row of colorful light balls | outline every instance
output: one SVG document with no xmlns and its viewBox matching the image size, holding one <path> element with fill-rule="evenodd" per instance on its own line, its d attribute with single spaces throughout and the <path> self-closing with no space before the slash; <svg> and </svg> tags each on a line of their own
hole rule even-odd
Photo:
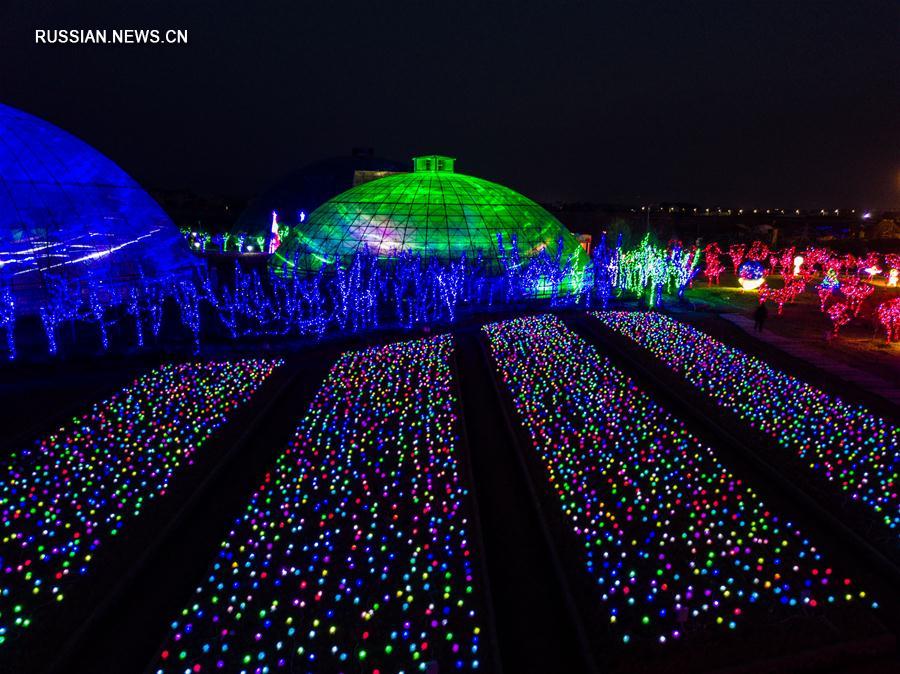
<svg viewBox="0 0 900 674">
<path fill-rule="evenodd" d="M 202 671 L 267 672 L 272 670 L 387 673 L 429 671 L 432 662 L 456 671 L 478 669 L 481 656 L 480 602 L 482 594 L 471 553 L 468 492 L 462 480 L 458 452 L 456 400 L 450 369 L 451 337 L 443 336 L 347 353 L 333 367 L 300 423 L 294 438 L 234 524 L 206 578 L 176 621 L 156 661 L 157 671 L 198 672 Z"/>
<path fill-rule="evenodd" d="M 141 377 L 110 398 L 95 405 L 31 447 L 12 453 L 3 464 L 0 485 L 0 519 L 3 528 L 0 543 L 0 644 L 30 625 L 35 615 L 62 601 L 70 584 L 87 573 L 99 550 L 142 514 L 149 502 L 165 496 L 172 480 L 194 462 L 195 455 L 213 433 L 227 421 L 237 407 L 245 404 L 281 361 L 250 360 L 165 365 Z"/>
<path fill-rule="evenodd" d="M 201 671 L 205 665 L 261 671 L 301 660 L 306 666 L 359 667 L 367 662 L 385 662 L 391 671 L 402 671 L 403 661 L 421 671 L 431 659 L 452 662 L 459 668 L 478 667 L 479 629 L 469 595 L 476 595 L 464 514 L 465 489 L 460 483 L 453 430 L 456 423 L 448 360 L 452 343 L 445 337 L 345 355 L 337 364 L 298 429 L 298 436 L 236 524 L 196 601 L 184 611 L 159 659 L 160 670 Z M 790 543 L 815 562 L 819 556 L 790 524 L 744 519 L 760 513 L 753 494 L 730 476 L 711 517 L 721 527 L 726 500 L 732 499 L 731 529 L 740 528 L 727 553 L 738 572 L 763 574 L 763 560 L 749 564 L 741 557 L 771 546 L 778 549 L 777 569 L 751 591 L 734 586 L 734 579 L 716 589 L 703 583 L 704 577 L 719 577 L 713 557 L 701 565 L 688 561 L 683 573 L 691 579 L 668 616 L 680 626 L 715 613 L 717 622 L 735 626 L 743 604 L 774 592 L 783 604 L 833 602 L 841 593 L 826 593 L 833 574 L 825 566 L 804 578 L 805 597 L 792 596 L 800 567 L 784 568 L 784 547 Z M 140 423 L 117 424 L 115 430 L 140 444 L 141 430 L 147 424 L 178 433 L 195 427 L 184 423 L 185 414 L 209 412 L 210 404 L 197 405 L 190 371 L 167 375 L 164 370 L 144 378 L 117 398 L 128 404 L 111 404 L 116 420 L 136 415 Z M 648 602 L 683 584 L 682 572 L 642 588 L 634 569 L 624 575 L 625 556 L 605 550 L 600 561 L 589 548 L 587 568 L 608 570 L 610 587 L 603 600 L 622 594 L 623 607 L 610 606 L 610 622 L 627 625 L 644 588 Z M 214 400 L 227 412 L 236 407 L 272 371 L 273 362 L 245 361 L 238 364 L 206 364 L 224 369 L 198 388 L 223 382 L 242 392 L 236 400 L 225 394 Z M 95 409 L 77 429 L 60 432 L 77 448 L 87 449 L 97 435 L 88 424 L 106 417 Z M 612 518 L 606 541 L 620 547 L 639 520 L 633 507 L 619 522 Z M 165 493 L 169 478 L 188 456 L 166 460 L 146 496 Z M 25 453 L 9 473 L 37 483 L 42 479 Z M 659 617 L 648 611 L 639 617 L 643 627 L 667 618 L 665 607 Z M 394 594 L 379 594 L 397 576 L 406 584 Z M 76 461 L 76 473 L 96 478 L 91 465 Z M 677 555 L 659 567 L 668 573 L 679 564 Z M 196 449 L 200 441 L 183 438 L 172 442 Z M 257 368 L 256 378 L 241 377 L 241 368 Z M 406 565 L 398 561 L 397 546 L 410 554 Z M 689 460 L 700 465 L 710 450 L 703 450 Z M 428 390 L 440 390 L 439 405 L 425 395 Z M 697 545 L 682 531 L 680 544 Z M 776 533 L 785 539 L 780 545 L 767 540 Z M 695 541 L 711 536 L 697 527 Z M 373 648 L 375 634 L 389 639 Z M 281 596 L 286 593 L 295 595 L 285 607 Z M 668 534 L 669 544 L 679 545 L 679 538 Z M 668 635 L 676 638 L 684 628 L 679 626 Z M 809 592 L 821 585 L 822 597 Z M 844 599 L 856 596 L 844 587 Z M 89 456 L 75 448 L 73 457 Z M 82 574 L 91 554 L 80 563 Z M 722 611 L 735 603 L 731 616 Z M 310 543 L 306 531 L 318 533 Z M 103 540 L 95 535 L 94 548 Z"/>
<path fill-rule="evenodd" d="M 568 329 L 558 318 L 546 316 L 491 324 L 484 328 L 498 373 L 509 390 L 516 409 L 574 534 L 583 542 L 584 561 L 613 631 L 624 643 L 651 640 L 663 643 L 711 625 L 734 629 L 749 615 L 763 615 L 843 602 L 869 601 L 849 578 L 834 571 L 799 527 L 770 510 L 755 492 L 718 460 L 717 451 L 701 444 L 680 421 L 664 411 L 593 347 Z"/>
<path fill-rule="evenodd" d="M 900 428 L 862 406 L 845 402 L 769 365 L 765 361 L 728 346 L 691 326 L 656 312 L 594 312 L 593 316 L 608 327 L 633 340 L 723 408 L 732 411 L 753 428 L 774 438 L 779 445 L 794 452 L 812 473 L 823 478 L 838 491 L 863 504 L 890 530 L 896 531 L 900 525 L 900 498 L 897 487 L 900 476 Z"/>
</svg>

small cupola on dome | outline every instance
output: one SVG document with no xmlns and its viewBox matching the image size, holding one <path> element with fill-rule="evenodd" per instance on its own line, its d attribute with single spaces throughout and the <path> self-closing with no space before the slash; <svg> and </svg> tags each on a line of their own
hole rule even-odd
<svg viewBox="0 0 900 674">
<path fill-rule="evenodd" d="M 414 172 L 418 173 L 425 172 L 439 172 L 454 173 L 454 168 L 455 158 L 439 155 L 426 155 L 413 158 Z"/>
</svg>

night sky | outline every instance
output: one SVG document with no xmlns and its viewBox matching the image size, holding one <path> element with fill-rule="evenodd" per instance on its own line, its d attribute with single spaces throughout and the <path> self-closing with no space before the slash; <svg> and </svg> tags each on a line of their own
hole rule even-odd
<svg viewBox="0 0 900 674">
<path fill-rule="evenodd" d="M 900 207 L 900 4 L 895 0 L 705 0 L 479 1 L 207 0 L 30 0 L 0 3 L 0 100 L 57 124 L 106 153 L 145 186 L 250 196 L 289 170 L 321 158 L 349 153 L 352 146 L 372 146 L 380 155 L 403 159 L 422 152 L 458 156 L 457 170 L 505 183 L 535 198 L 634 203 L 677 201 L 754 207 Z M 187 28 L 189 45 L 113 46 L 34 45 L 34 28 L 131 28 Z"/>
</svg>

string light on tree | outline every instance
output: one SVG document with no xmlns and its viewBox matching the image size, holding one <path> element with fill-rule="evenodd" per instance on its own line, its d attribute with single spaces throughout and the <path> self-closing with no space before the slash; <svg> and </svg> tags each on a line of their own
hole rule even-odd
<svg viewBox="0 0 900 674">
<path fill-rule="evenodd" d="M 880 323 L 886 334 L 886 339 L 888 343 L 895 340 L 900 341 L 900 298 L 895 298 L 884 302 L 879 305 L 876 311 L 876 315 Z"/>
<path fill-rule="evenodd" d="M 836 338 L 840 328 L 851 321 L 852 317 L 852 312 L 849 306 L 843 302 L 835 302 L 826 308 L 826 313 L 833 326 L 831 335 Z"/>
</svg>

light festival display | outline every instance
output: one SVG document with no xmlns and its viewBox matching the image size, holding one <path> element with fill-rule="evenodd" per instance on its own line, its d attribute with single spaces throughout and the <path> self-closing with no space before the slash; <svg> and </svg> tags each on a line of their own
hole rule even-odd
<svg viewBox="0 0 900 674">
<path fill-rule="evenodd" d="M 723 343 L 690 326 L 655 312 L 593 312 L 592 316 L 611 329 L 631 339 L 648 350 L 663 363 L 711 398 L 720 406 L 735 413 L 749 425 L 775 439 L 780 446 L 792 450 L 812 473 L 823 478 L 854 501 L 864 504 L 885 525 L 895 532 L 900 524 L 900 500 L 897 489 L 900 466 L 900 428 L 862 406 L 847 403 L 765 363 Z"/>
<path fill-rule="evenodd" d="M 652 640 L 661 644 L 703 629 L 732 630 L 757 617 L 791 613 L 842 602 L 872 601 L 849 579 L 835 571 L 796 525 L 770 510 L 753 490 L 719 461 L 713 449 L 703 446 L 680 421 L 667 413 L 592 346 L 551 315 L 494 323 L 484 327 L 500 378 L 508 388 L 522 424 L 526 427 L 560 507 L 582 545 L 584 562 L 609 621 L 609 630 L 625 643 Z"/>
<path fill-rule="evenodd" d="M 462 254 L 473 260 L 481 253 L 488 260 L 496 254 L 498 234 L 507 239 L 516 236 L 526 258 L 535 256 L 545 249 L 554 249 L 561 238 L 563 245 L 562 259 L 581 269 L 588 264 L 587 255 L 573 235 L 548 211 L 532 200 L 502 185 L 456 172 L 454 159 L 436 155 L 413 158 L 414 171 L 394 174 L 359 184 L 333 197 L 313 211 L 303 226 L 294 229 L 295 237 L 288 240 L 271 261 L 276 273 L 290 272 L 296 252 L 302 251 L 303 257 L 312 256 L 318 264 L 352 258 L 358 251 L 365 249 L 382 258 L 395 256 L 402 251 L 448 262 L 458 260 Z"/>
<path fill-rule="evenodd" d="M 674 293 L 681 297 L 699 271 L 698 264 L 702 250 L 695 247 L 685 249 L 676 243 L 669 249 L 654 243 L 651 236 L 646 234 L 639 246 L 626 250 L 618 249 L 614 285 L 618 294 L 622 291 L 632 293 L 652 307 L 658 305 L 664 292 Z"/>
<path fill-rule="evenodd" d="M 336 362 L 300 423 L 295 437 L 228 533 L 208 575 L 172 626 L 155 662 L 157 672 L 252 672 L 293 671 L 389 673 L 429 671 L 469 671 L 478 669 L 483 658 L 478 608 L 482 599 L 469 537 L 468 491 L 462 480 L 458 452 L 456 396 L 449 363 L 454 343 L 447 335 L 346 353 Z"/>
<path fill-rule="evenodd" d="M 64 598 L 68 588 L 80 577 L 88 574 L 98 550 L 126 530 L 128 522 L 138 517 L 151 501 L 165 496 L 177 474 L 193 463 L 198 450 L 260 386 L 280 364 L 278 360 L 249 360 L 164 365 L 136 379 L 133 383 L 28 448 L 13 452 L 4 462 L 0 484 L 0 518 L 3 532 L 0 541 L 0 645 L 26 628 Z"/>
<path fill-rule="evenodd" d="M 743 244 L 734 244 L 729 246 L 727 255 L 731 258 L 732 264 L 735 274 L 739 273 L 739 268 L 746 255 L 746 246 Z"/>
<path fill-rule="evenodd" d="M 141 277 L 160 279 L 191 279 L 199 262 L 188 250 L 178 229 L 155 201 L 118 166 L 95 149 L 51 123 L 0 103 L 0 285 L 9 290 L 20 310 L 35 310 L 51 298 L 53 285 L 62 282 L 72 286 L 90 282 L 101 288 L 108 300 L 121 299 Z"/>
<path fill-rule="evenodd" d="M 740 286 L 745 290 L 754 290 L 760 287 L 765 282 L 764 269 L 762 264 L 754 260 L 748 260 L 741 264 L 738 271 L 738 281 Z"/>
<path fill-rule="evenodd" d="M 851 312 L 847 304 L 843 302 L 836 302 L 827 307 L 825 312 L 832 325 L 832 336 L 836 337 L 841 327 L 849 323 L 852 317 Z"/>
<path fill-rule="evenodd" d="M 718 286 L 720 277 L 725 268 L 720 259 L 722 255 L 722 251 L 716 242 L 712 242 L 704 248 L 704 259 L 705 263 L 704 272 L 708 280 L 708 285 L 711 285 L 714 280 Z"/>
<path fill-rule="evenodd" d="M 876 311 L 876 315 L 886 335 L 886 340 L 889 344 L 892 340 L 900 341 L 900 298 L 895 298 L 884 302 L 879 305 Z"/>
<path fill-rule="evenodd" d="M 841 284 L 837 272 L 833 269 L 829 269 L 819 285 L 820 288 L 823 288 L 833 292 L 841 288 Z"/>
<path fill-rule="evenodd" d="M 867 283 L 860 281 L 858 278 L 850 277 L 842 284 L 840 289 L 845 298 L 848 309 L 854 318 L 859 316 L 860 310 L 864 301 L 874 293 L 874 287 Z"/>
</svg>

